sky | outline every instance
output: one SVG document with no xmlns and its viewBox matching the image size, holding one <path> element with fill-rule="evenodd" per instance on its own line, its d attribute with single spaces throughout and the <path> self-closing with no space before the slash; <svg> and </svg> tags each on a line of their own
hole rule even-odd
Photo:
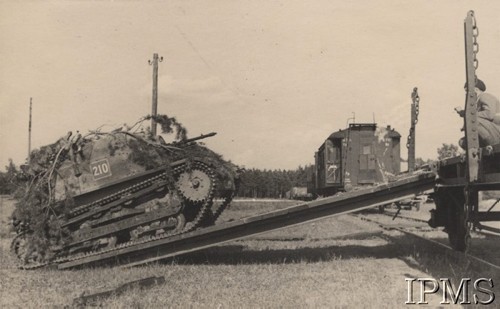
<svg viewBox="0 0 500 309">
<path fill-rule="evenodd" d="M 500 3 L 491 1 L 430 0 L 300 1 L 63 1 L 0 1 L 0 162 L 0 167 L 12 158 L 17 165 L 27 158 L 29 101 L 33 99 L 32 148 L 52 143 L 69 131 L 85 133 L 100 127 L 104 131 L 131 124 L 151 112 L 152 67 L 148 63 L 156 52 L 163 58 L 158 71 L 158 113 L 176 117 L 188 130 L 189 138 L 213 131 L 218 135 L 205 140 L 206 145 L 238 165 L 248 168 L 273 169 L 294 169 L 314 162 L 314 153 L 331 133 L 344 128 L 354 114 L 356 122 L 375 122 L 380 126 L 392 125 L 402 136 L 402 158 L 407 156 L 405 144 L 410 124 L 411 91 L 417 86 L 420 97 L 420 112 L 416 132 L 416 157 L 436 159 L 437 148 L 444 143 L 458 143 L 462 121 L 452 109 L 465 103 L 463 87 L 465 76 L 463 22 L 469 10 L 474 9 L 479 30 L 478 76 L 485 82 L 488 92 L 500 96 L 500 23 Z"/>
</svg>

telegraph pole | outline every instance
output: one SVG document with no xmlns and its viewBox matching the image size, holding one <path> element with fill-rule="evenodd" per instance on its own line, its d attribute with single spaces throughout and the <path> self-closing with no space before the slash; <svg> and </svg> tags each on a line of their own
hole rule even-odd
<svg viewBox="0 0 500 309">
<path fill-rule="evenodd" d="M 419 104 L 420 98 L 418 94 L 418 88 L 415 86 L 411 95 L 412 100 L 411 109 L 411 124 L 409 134 L 407 141 L 408 157 L 408 171 L 411 172 L 415 171 L 416 165 L 415 151 L 416 149 L 416 125 L 418 121 L 419 109 Z"/>
<path fill-rule="evenodd" d="M 157 114 L 157 98 L 158 76 L 158 63 L 163 61 L 163 57 L 158 57 L 158 53 L 154 53 L 152 62 L 151 60 L 148 61 L 149 65 L 153 65 L 153 78 L 152 99 L 152 114 L 153 118 L 151 120 L 151 130 L 153 137 L 156 136 L 156 122 L 154 118 Z"/>
<path fill-rule="evenodd" d="M 30 97 L 29 115 L 29 126 L 28 149 L 28 153 L 27 161 L 28 165 L 30 162 L 31 144 L 31 137 L 32 119 L 32 98 Z"/>
</svg>

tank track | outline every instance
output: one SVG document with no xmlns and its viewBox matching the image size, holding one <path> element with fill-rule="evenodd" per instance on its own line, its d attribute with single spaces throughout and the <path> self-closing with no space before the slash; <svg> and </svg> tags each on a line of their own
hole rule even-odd
<svg viewBox="0 0 500 309">
<path fill-rule="evenodd" d="M 131 202 L 136 198 L 152 192 L 163 187 L 168 184 L 168 172 L 165 171 L 160 174 L 141 182 L 94 202 L 81 206 L 70 212 L 70 219 L 62 225 L 63 227 L 78 223 L 79 222 L 115 207 Z M 182 167 L 177 167 L 173 169 L 174 175 L 182 172 Z"/>
<path fill-rule="evenodd" d="M 207 173 L 212 181 L 212 185 L 207 198 L 203 201 L 199 211 L 194 219 L 186 224 L 182 230 L 177 230 L 166 232 L 153 236 L 149 235 L 122 243 L 113 247 L 91 250 L 84 252 L 56 257 L 53 260 L 45 262 L 34 262 L 24 265 L 18 265 L 18 268 L 28 270 L 36 269 L 93 256 L 114 251 L 133 246 L 190 232 L 200 227 L 212 225 L 215 221 L 231 202 L 236 190 L 225 196 L 223 202 L 212 212 L 212 208 L 215 191 L 215 175 L 211 168 L 197 160 L 192 166 L 192 168 L 197 168 L 202 170 Z M 122 199 L 126 202 L 126 197 L 145 189 L 151 188 L 156 184 L 163 184 L 168 176 L 167 171 L 146 180 L 115 193 L 83 206 L 74 209 L 71 213 L 74 217 L 81 215 L 94 207 L 103 207 L 106 209 L 100 209 L 97 213 L 104 211 L 109 208 L 105 205 Z M 181 164 L 173 169 L 173 175 L 179 175 L 186 170 L 187 164 Z"/>
<path fill-rule="evenodd" d="M 223 212 L 229 205 L 231 202 L 233 198 L 234 194 L 230 194 L 232 195 L 226 197 L 221 204 L 216 207 L 213 212 L 212 217 L 213 222 L 215 223 L 215 222 L 220 216 Z"/>
<path fill-rule="evenodd" d="M 236 182 L 235 190 L 233 190 L 225 196 L 223 201 L 219 206 L 214 209 L 213 210 L 212 218 L 214 224 L 216 220 L 217 220 L 224 211 L 230 204 L 239 189 L 239 182 L 240 181 Z"/>
</svg>

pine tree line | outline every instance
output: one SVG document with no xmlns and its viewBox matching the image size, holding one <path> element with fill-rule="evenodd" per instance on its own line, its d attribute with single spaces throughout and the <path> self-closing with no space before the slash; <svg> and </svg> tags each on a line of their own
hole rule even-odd
<svg viewBox="0 0 500 309">
<path fill-rule="evenodd" d="M 284 198 L 286 192 L 291 190 L 294 187 L 307 187 L 308 172 L 309 166 L 304 167 L 300 166 L 294 170 L 270 170 L 250 169 L 245 171 L 242 175 L 240 188 L 237 195 L 238 197 L 259 198 Z"/>
</svg>

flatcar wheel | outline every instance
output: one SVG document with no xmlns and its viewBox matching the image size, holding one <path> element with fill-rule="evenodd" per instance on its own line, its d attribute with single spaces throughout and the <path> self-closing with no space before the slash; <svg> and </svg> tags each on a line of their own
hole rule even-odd
<svg viewBox="0 0 500 309">
<path fill-rule="evenodd" d="M 468 227 L 467 223 L 465 219 L 465 205 L 450 204 L 448 208 L 449 213 L 448 220 L 446 227 L 450 243 L 453 249 L 464 252 L 468 249 L 470 242 L 470 237 L 468 231 Z"/>
</svg>

